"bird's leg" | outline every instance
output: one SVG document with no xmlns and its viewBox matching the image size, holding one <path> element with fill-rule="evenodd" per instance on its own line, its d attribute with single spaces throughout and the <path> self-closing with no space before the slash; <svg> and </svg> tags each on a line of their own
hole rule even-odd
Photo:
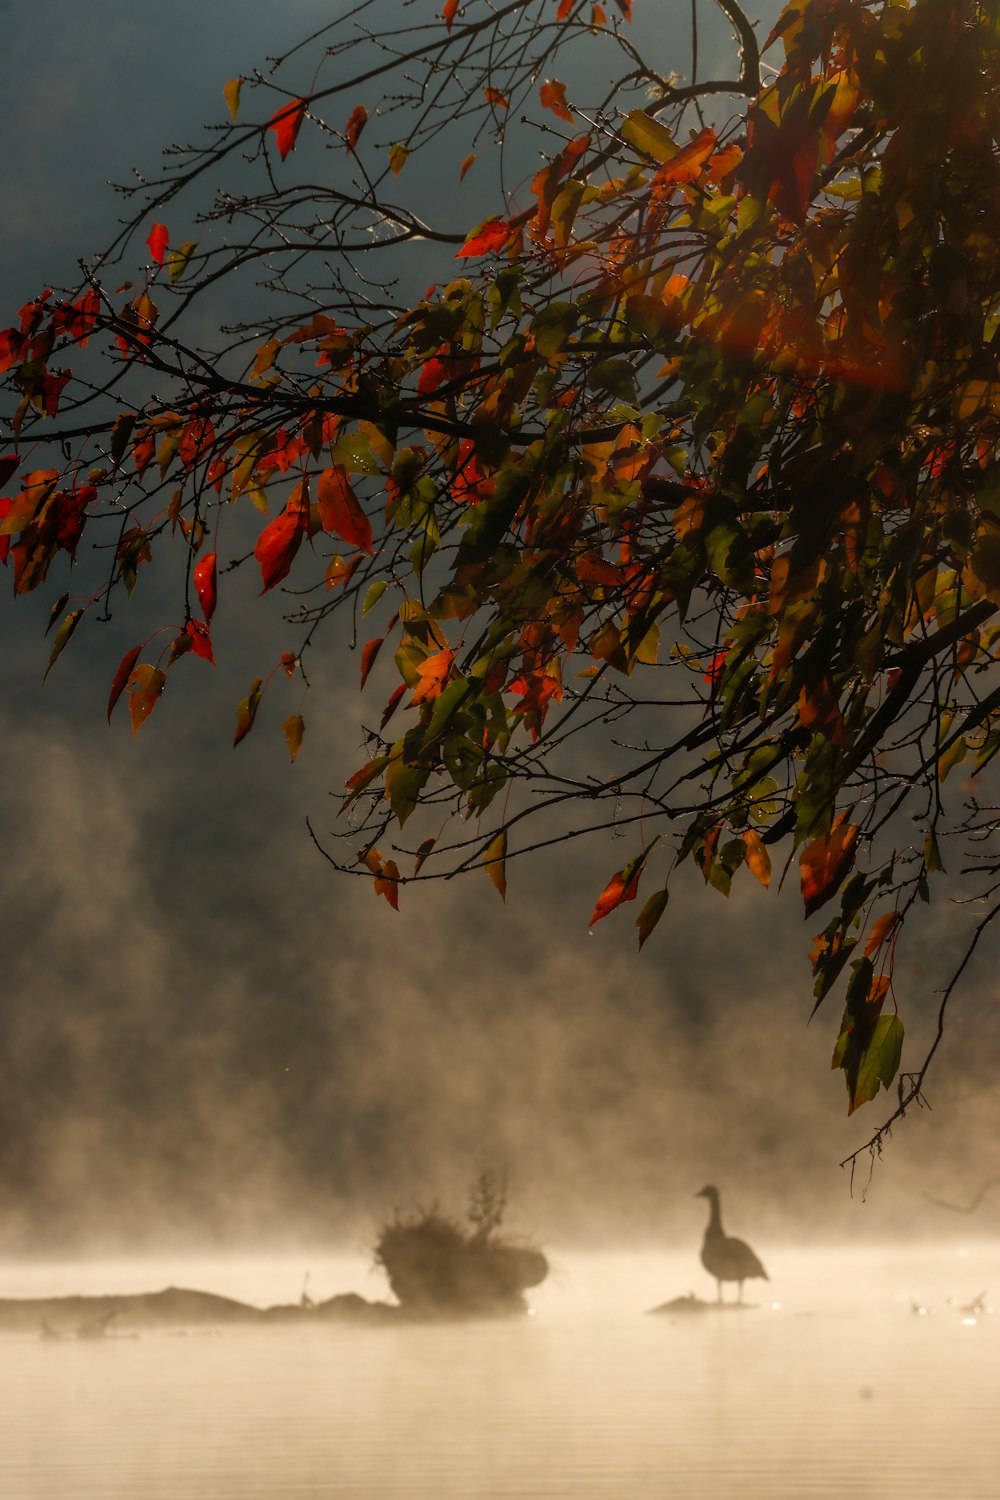
<svg viewBox="0 0 1000 1500">
<path fill-rule="evenodd" d="M 743 1299 L 743 1282 L 741 1279 L 738 1284 L 738 1303 L 742 1305 Z"/>
<path fill-rule="evenodd" d="M 720 1305 L 722 1302 L 722 1284 L 721 1280 L 717 1279 L 717 1301 Z"/>
</svg>

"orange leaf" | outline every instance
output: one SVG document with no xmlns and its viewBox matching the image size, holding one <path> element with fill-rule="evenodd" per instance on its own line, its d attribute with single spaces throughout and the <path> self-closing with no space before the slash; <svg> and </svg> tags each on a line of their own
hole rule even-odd
<svg viewBox="0 0 1000 1500">
<path fill-rule="evenodd" d="M 368 113 L 366 107 L 359 104 L 352 110 L 345 127 L 345 136 L 348 150 L 354 151 L 361 134 L 368 120 Z"/>
<path fill-rule="evenodd" d="M 375 875 L 374 882 L 374 891 L 377 896 L 383 896 L 394 910 L 398 911 L 399 907 L 398 889 L 400 876 L 396 862 L 390 859 L 383 864 Z"/>
<path fill-rule="evenodd" d="M 164 261 L 164 256 L 168 243 L 168 230 L 165 225 L 154 222 L 146 241 L 152 257 L 158 264 L 162 265 Z"/>
<path fill-rule="evenodd" d="M 142 645 L 138 645 L 126 652 L 121 661 L 115 675 L 109 697 L 107 709 L 108 722 L 110 723 L 112 713 L 131 675 L 142 649 Z"/>
<path fill-rule="evenodd" d="M 807 917 L 820 907 L 835 893 L 854 861 L 858 826 L 846 822 L 846 810 L 835 819 L 829 835 L 819 837 L 805 847 L 800 858 L 801 874 L 801 887 Z"/>
<path fill-rule="evenodd" d="M 341 465 L 335 465 L 323 471 L 318 479 L 317 495 L 321 523 L 325 531 L 336 533 L 345 541 L 369 554 L 373 551 L 371 524 L 348 481 L 346 470 Z"/>
<path fill-rule="evenodd" d="M 771 861 L 767 850 L 759 833 L 752 829 L 746 831 L 742 836 L 747 848 L 746 864 L 755 877 L 765 888 L 769 888 L 771 873 Z"/>
<path fill-rule="evenodd" d="M 509 108 L 509 99 L 498 89 L 491 87 L 486 87 L 483 91 L 485 99 L 499 108 L 505 109 Z"/>
<path fill-rule="evenodd" d="M 272 117 L 267 129 L 274 132 L 277 147 L 282 161 L 294 149 L 306 108 L 304 100 L 298 99 L 279 108 Z"/>
<path fill-rule="evenodd" d="M 447 29 L 451 30 L 452 24 L 459 7 L 459 0 L 445 0 L 442 12 L 442 18 L 445 22 Z"/>
<path fill-rule="evenodd" d="M 426 658 L 417 669 L 420 679 L 410 700 L 411 705 L 432 701 L 439 696 L 450 674 L 454 658 L 454 652 L 446 648 Z"/>
<path fill-rule="evenodd" d="M 613 876 L 598 898 L 589 925 L 591 927 L 623 902 L 635 899 L 639 882 L 645 863 L 645 854 L 627 863 L 625 867 Z"/>
<path fill-rule="evenodd" d="M 671 187 L 691 182 L 700 175 L 703 166 L 715 149 L 717 138 L 711 127 L 705 127 L 690 143 L 679 151 L 658 169 L 651 184 L 651 190 L 654 197 Z"/>
<path fill-rule="evenodd" d="M 464 180 L 464 178 L 476 159 L 476 153 L 471 153 L 463 159 L 460 170 L 460 180 Z"/>
<path fill-rule="evenodd" d="M 494 885 L 501 897 L 505 902 L 506 890 L 505 865 L 507 849 L 507 837 L 506 830 L 501 830 L 490 843 L 484 852 L 483 863 L 486 874 Z"/>
<path fill-rule="evenodd" d="M 301 715 L 292 715 L 284 721 L 282 728 L 289 749 L 291 761 L 294 763 L 301 748 L 304 731 L 304 721 Z"/>
<path fill-rule="evenodd" d="M 566 85 L 558 80 L 548 80 L 541 85 L 539 91 L 540 100 L 543 106 L 549 109 L 560 118 L 571 124 L 573 123 L 573 115 L 566 103 L 565 94 Z"/>
<path fill-rule="evenodd" d="M 166 677 L 162 671 L 148 663 L 142 663 L 133 670 L 126 685 L 126 689 L 130 695 L 129 705 L 133 736 L 139 729 L 153 711 L 165 685 Z"/>
<path fill-rule="evenodd" d="M 482 223 L 468 238 L 456 254 L 455 258 L 478 257 L 501 249 L 511 237 L 512 227 L 506 220 L 496 217 Z"/>
<path fill-rule="evenodd" d="M 882 945 L 890 934 L 902 919 L 901 914 L 897 909 L 884 914 L 876 920 L 872 927 L 864 952 L 866 957 L 871 957 Z"/>
</svg>

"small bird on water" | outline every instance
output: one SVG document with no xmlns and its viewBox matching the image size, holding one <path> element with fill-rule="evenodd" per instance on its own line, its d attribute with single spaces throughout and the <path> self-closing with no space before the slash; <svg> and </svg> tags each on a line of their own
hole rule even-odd
<svg viewBox="0 0 1000 1500">
<path fill-rule="evenodd" d="M 717 1280 L 717 1301 L 722 1302 L 722 1283 L 732 1281 L 738 1282 L 738 1302 L 743 1303 L 743 1280 L 758 1278 L 769 1280 L 767 1273 L 757 1256 L 744 1241 L 726 1235 L 722 1227 L 719 1190 L 710 1184 L 693 1196 L 709 1199 L 710 1216 L 701 1251 L 701 1260 L 707 1271 Z"/>
</svg>

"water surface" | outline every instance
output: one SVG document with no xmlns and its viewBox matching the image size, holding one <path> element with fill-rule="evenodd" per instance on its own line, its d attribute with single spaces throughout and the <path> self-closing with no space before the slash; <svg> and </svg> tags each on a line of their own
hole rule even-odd
<svg viewBox="0 0 1000 1500">
<path fill-rule="evenodd" d="M 964 1310 L 998 1278 L 1000 1249 L 980 1248 L 912 1252 L 791 1252 L 770 1256 L 772 1283 L 748 1283 L 752 1311 L 649 1317 L 644 1309 L 690 1289 L 711 1294 L 691 1255 L 557 1256 L 553 1280 L 537 1295 L 534 1315 L 522 1320 L 429 1326 L 248 1328 L 74 1342 L 8 1337 L 0 1341 L 0 1496 L 24 1500 L 294 1500 L 304 1497 L 438 1500 L 442 1497 L 606 1497 L 627 1500 L 666 1496 L 753 1500 L 811 1496 L 879 1500 L 900 1496 L 994 1498 L 1000 1453 L 997 1419 L 1000 1314 Z M 153 1289 L 173 1282 L 266 1303 L 294 1300 L 302 1283 L 301 1261 L 259 1260 L 164 1265 L 0 1268 L 0 1296 Z M 385 1293 L 359 1260 L 313 1267 L 312 1290 L 321 1297 L 352 1288 L 372 1298 Z"/>
</svg>

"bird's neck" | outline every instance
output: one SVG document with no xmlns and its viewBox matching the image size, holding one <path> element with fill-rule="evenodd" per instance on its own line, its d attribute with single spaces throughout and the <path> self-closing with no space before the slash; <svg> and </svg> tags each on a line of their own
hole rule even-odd
<svg viewBox="0 0 1000 1500">
<path fill-rule="evenodd" d="M 723 1235 L 720 1208 L 718 1199 L 709 1198 L 710 1210 L 710 1217 L 706 1232 L 707 1236 Z"/>
</svg>

